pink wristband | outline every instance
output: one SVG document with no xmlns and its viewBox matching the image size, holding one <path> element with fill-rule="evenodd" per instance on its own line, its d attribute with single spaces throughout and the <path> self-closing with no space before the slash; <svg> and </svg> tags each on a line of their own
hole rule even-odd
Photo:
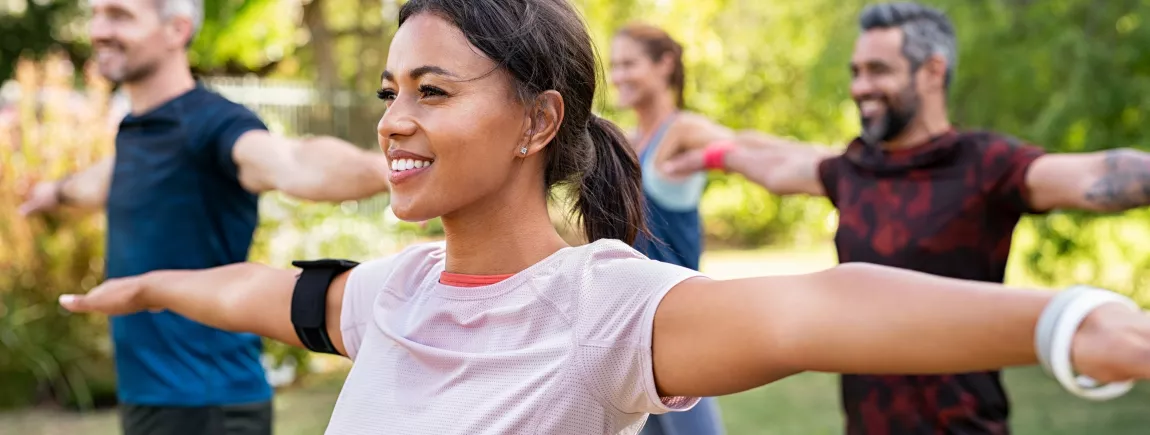
<svg viewBox="0 0 1150 435">
<path fill-rule="evenodd" d="M 725 170 L 726 166 L 724 160 L 726 154 L 732 150 L 735 145 L 733 141 L 725 140 L 720 140 L 707 145 L 704 150 L 704 164 L 705 168 L 715 170 Z"/>
</svg>

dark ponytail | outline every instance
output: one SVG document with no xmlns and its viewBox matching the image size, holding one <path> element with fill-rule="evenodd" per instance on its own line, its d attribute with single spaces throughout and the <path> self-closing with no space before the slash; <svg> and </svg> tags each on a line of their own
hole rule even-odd
<svg viewBox="0 0 1150 435">
<path fill-rule="evenodd" d="M 593 157 L 593 164 L 582 174 L 576 206 L 581 216 L 583 230 L 589 242 L 601 239 L 618 239 L 631 244 L 639 234 L 646 234 L 640 166 L 637 158 L 621 130 L 611 122 L 592 114 L 587 128 Z"/>
<path fill-rule="evenodd" d="M 545 148 L 546 158 L 543 180 L 548 190 L 560 185 L 579 188 L 571 211 L 582 224 L 585 236 L 590 241 L 606 238 L 632 243 L 637 235 L 647 235 L 643 212 L 640 168 L 636 157 L 621 131 L 611 123 L 592 114 L 591 110 L 596 90 L 602 76 L 591 38 L 579 14 L 567 0 L 408 0 L 399 11 L 399 26 L 412 16 L 426 12 L 434 13 L 454 23 L 471 43 L 513 77 L 517 97 L 524 103 L 530 103 L 538 94 L 553 89 L 563 97 L 564 117 L 551 143 Z"/>
</svg>

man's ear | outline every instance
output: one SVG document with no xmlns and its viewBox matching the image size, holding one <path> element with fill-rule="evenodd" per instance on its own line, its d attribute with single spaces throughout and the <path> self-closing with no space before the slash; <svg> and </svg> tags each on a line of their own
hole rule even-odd
<svg viewBox="0 0 1150 435">
<path fill-rule="evenodd" d="M 189 17 L 182 15 L 178 15 L 169 19 L 165 26 L 164 43 L 173 49 L 186 49 L 191 45 L 194 31 L 194 25 Z"/>
<path fill-rule="evenodd" d="M 947 60 L 941 55 L 936 54 L 931 56 L 925 61 L 920 70 L 924 77 L 922 77 L 930 90 L 937 90 L 944 91 L 946 87 L 946 76 L 949 65 Z"/>
</svg>

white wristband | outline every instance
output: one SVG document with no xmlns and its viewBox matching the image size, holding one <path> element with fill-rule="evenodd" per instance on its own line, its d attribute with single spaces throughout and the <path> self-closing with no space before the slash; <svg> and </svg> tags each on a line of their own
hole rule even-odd
<svg viewBox="0 0 1150 435">
<path fill-rule="evenodd" d="M 1069 301 L 1057 319 L 1051 339 L 1049 361 L 1051 371 L 1053 375 L 1067 391 L 1082 398 L 1101 401 L 1117 398 L 1129 392 L 1134 384 L 1130 381 L 1101 385 L 1087 376 L 1075 376 L 1071 358 L 1072 342 L 1081 324 L 1088 315 L 1097 308 L 1107 303 L 1120 303 L 1135 310 L 1140 309 L 1132 300 L 1119 294 L 1103 290 L 1084 291 Z"/>
<path fill-rule="evenodd" d="M 1087 286 L 1078 285 L 1057 293 L 1053 299 L 1048 303 L 1041 315 L 1036 327 L 1035 340 L 1035 348 L 1039 362 L 1042 367 L 1048 375 L 1054 376 L 1050 363 L 1051 347 L 1052 339 L 1056 325 L 1069 303 L 1085 292 L 1099 291 L 1099 289 Z"/>
</svg>

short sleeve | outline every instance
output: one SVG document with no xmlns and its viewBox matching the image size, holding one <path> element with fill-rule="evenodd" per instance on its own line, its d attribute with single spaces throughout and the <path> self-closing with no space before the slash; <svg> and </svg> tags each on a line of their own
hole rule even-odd
<svg viewBox="0 0 1150 435">
<path fill-rule="evenodd" d="M 233 157 L 233 149 L 238 139 L 244 134 L 250 131 L 266 131 L 267 127 L 258 116 L 244 106 L 232 105 L 220 118 L 218 127 L 214 129 L 214 136 L 210 139 L 211 151 L 215 158 L 217 164 L 224 173 L 234 177 L 238 176 L 238 168 Z"/>
<path fill-rule="evenodd" d="M 584 378 L 596 390 L 603 401 L 620 412 L 629 414 L 642 413 L 660 414 L 691 409 L 700 399 L 692 397 L 660 397 L 657 393 L 653 371 L 652 348 L 653 323 L 656 311 L 663 298 L 673 287 L 687 279 L 700 276 L 698 272 L 671 264 L 649 260 L 638 255 L 623 255 L 621 248 L 616 255 L 597 255 L 585 269 L 576 322 L 579 342 L 579 352 Z"/>
<path fill-rule="evenodd" d="M 837 187 L 841 163 L 843 159 L 842 155 L 829 158 L 826 158 L 819 162 L 817 169 L 819 180 L 824 190 L 826 196 L 833 205 L 837 205 Z"/>
<path fill-rule="evenodd" d="M 1044 211 L 1032 209 L 1029 204 L 1029 193 L 1026 183 L 1026 175 L 1032 163 L 1045 154 L 1045 150 L 1039 147 L 1024 143 L 1012 137 L 989 135 L 982 152 L 983 185 L 987 187 L 990 195 L 997 204 L 1011 211 L 1020 214 L 1027 213 L 1036 214 Z"/>
<path fill-rule="evenodd" d="M 374 303 L 378 294 L 384 290 L 384 285 L 392 273 L 395 257 L 388 257 L 363 263 L 352 269 L 346 282 L 341 310 L 340 327 L 344 346 L 348 357 L 354 361 L 364 337 L 366 330 L 372 319 Z"/>
</svg>

